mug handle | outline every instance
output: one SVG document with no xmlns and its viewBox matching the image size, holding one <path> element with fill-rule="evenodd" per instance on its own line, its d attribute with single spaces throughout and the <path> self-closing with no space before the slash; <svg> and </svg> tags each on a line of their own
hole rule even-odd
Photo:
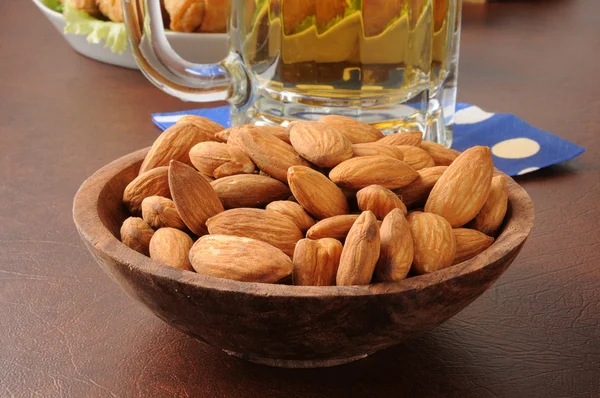
<svg viewBox="0 0 600 398">
<path fill-rule="evenodd" d="M 123 0 L 122 5 L 124 16 L 124 20 L 131 49 L 135 59 L 142 72 L 152 83 L 165 92 L 186 101 L 201 102 L 210 102 L 226 100 L 230 101 L 240 93 L 246 92 L 243 87 L 238 86 L 246 83 L 246 78 L 234 79 L 235 67 L 241 68 L 238 55 L 232 52 L 227 58 L 216 64 L 198 64 L 189 62 L 180 57 L 172 48 L 166 38 L 162 18 L 162 14 L 159 0 Z"/>
</svg>

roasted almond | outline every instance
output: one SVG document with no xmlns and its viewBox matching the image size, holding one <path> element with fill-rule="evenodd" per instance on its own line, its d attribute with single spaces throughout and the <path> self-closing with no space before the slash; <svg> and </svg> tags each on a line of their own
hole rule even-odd
<svg viewBox="0 0 600 398">
<path fill-rule="evenodd" d="M 271 211 L 277 212 L 291 219 L 298 227 L 304 234 L 307 230 L 315 224 L 315 222 L 305 210 L 301 205 L 295 202 L 287 200 L 280 200 L 278 201 L 274 201 L 270 203 L 266 206 L 266 210 Z"/>
<path fill-rule="evenodd" d="M 167 166 L 171 160 L 176 160 L 190 165 L 189 150 L 199 142 L 210 141 L 214 140 L 214 134 L 208 129 L 202 129 L 193 124 L 187 123 L 177 123 L 166 130 L 155 140 L 151 148 L 147 154 L 140 168 L 139 175 L 151 169 L 161 166 Z"/>
<path fill-rule="evenodd" d="M 294 248 L 297 242 L 303 238 L 303 234 L 295 223 L 289 218 L 275 212 L 260 209 L 242 208 L 238 208 L 225 211 L 209 219 L 206 223 L 210 234 L 223 235 L 231 235 L 251 238 L 264 241 L 278 248 L 291 257 L 293 256 Z"/>
<path fill-rule="evenodd" d="M 402 161 L 385 156 L 367 156 L 349 159 L 341 163 L 330 171 L 329 176 L 334 183 L 343 188 L 352 189 L 361 189 L 370 185 L 377 184 L 389 189 L 396 189 L 408 185 L 418 177 L 417 172 L 408 165 Z"/>
<path fill-rule="evenodd" d="M 309 166 L 296 152 L 293 147 L 272 135 L 268 133 L 263 132 L 260 127 L 252 126 L 242 126 L 246 128 L 232 131 L 228 140 L 228 144 L 236 146 L 242 150 L 256 165 L 261 170 L 273 177 L 283 182 L 287 182 L 287 171 L 289 167 L 298 165 Z"/>
<path fill-rule="evenodd" d="M 490 148 L 481 146 L 477 146 L 464 151 L 448 168 L 439 179 L 432 190 L 426 203 L 424 211 L 440 215 L 450 222 L 452 227 L 459 227 L 464 225 L 475 217 L 481 210 L 489 195 L 494 169 Z"/>
<path fill-rule="evenodd" d="M 329 125 L 337 129 L 349 139 L 353 144 L 374 142 L 384 137 L 383 133 L 372 126 L 349 117 L 334 115 L 328 115 L 321 118 L 319 122 Z"/>
<path fill-rule="evenodd" d="M 189 260 L 189 252 L 193 244 L 192 239 L 183 231 L 173 228 L 159 228 L 152 237 L 149 248 L 150 257 L 155 260 L 174 268 L 185 270 L 194 271 Z"/>
<path fill-rule="evenodd" d="M 411 166 L 413 169 L 418 170 L 425 168 L 433 167 L 436 165 L 433 159 L 428 152 L 421 148 L 416 146 L 404 145 L 399 145 L 396 147 L 403 152 L 404 156 L 404 162 Z"/>
<path fill-rule="evenodd" d="M 298 241 L 295 250 L 293 260 L 294 265 L 292 279 L 294 285 L 313 286 L 334 286 L 336 283 L 336 277 L 343 247 L 339 240 L 328 238 L 318 240 L 304 239 Z"/>
<path fill-rule="evenodd" d="M 409 208 L 411 208 L 424 205 L 433 187 L 438 180 L 448 167 L 446 166 L 437 166 L 419 170 L 417 171 L 419 175 L 415 180 L 408 185 L 394 191 L 401 199 L 404 204 Z"/>
<path fill-rule="evenodd" d="M 394 158 L 399 160 L 403 160 L 404 156 L 402 151 L 398 148 L 394 146 L 390 145 L 380 144 L 376 142 L 369 143 L 355 144 L 352 146 L 353 152 L 354 157 L 369 156 L 386 156 Z"/>
<path fill-rule="evenodd" d="M 288 173 L 288 183 L 293 194 L 300 205 L 309 213 L 318 219 L 321 219 L 348 213 L 349 209 L 347 199 L 341 190 L 330 180 L 322 174 L 308 167 L 300 166 L 294 166 L 289 168 Z"/>
<path fill-rule="evenodd" d="M 380 256 L 375 271 L 375 280 L 383 282 L 391 282 L 401 280 L 406 278 L 410 270 L 413 261 L 414 251 L 414 246 L 409 224 L 403 213 L 400 209 L 394 209 L 385 217 L 380 229 Z"/>
<path fill-rule="evenodd" d="M 408 145 L 417 147 L 421 145 L 422 139 L 422 132 L 402 132 L 400 133 L 396 133 L 385 137 L 377 141 L 379 144 L 383 144 L 396 146 L 401 145 Z"/>
<path fill-rule="evenodd" d="M 456 253 L 452 264 L 457 264 L 472 258 L 487 249 L 494 242 L 494 238 L 476 230 L 464 228 L 457 228 L 453 230 L 456 243 Z"/>
<path fill-rule="evenodd" d="M 126 206 L 133 215 L 141 215 L 141 205 L 144 198 L 151 196 L 160 196 L 169 198 L 171 197 L 168 180 L 168 167 L 164 166 L 152 169 L 139 175 L 132 181 L 126 187 L 123 194 L 123 201 Z"/>
<path fill-rule="evenodd" d="M 434 161 L 436 166 L 449 166 L 458 156 L 461 153 L 452 149 L 447 148 L 440 144 L 428 141 L 423 141 L 420 147 L 427 151 Z"/>
<path fill-rule="evenodd" d="M 289 133 L 285 127 L 279 126 L 260 126 L 261 132 L 268 133 L 276 137 L 289 144 L 290 142 Z M 232 130 L 242 130 L 247 126 L 236 126 L 231 128 L 224 130 L 215 135 L 216 139 L 221 142 L 226 143 Z"/>
<path fill-rule="evenodd" d="M 219 178 L 230 175 L 254 173 L 255 169 L 254 163 L 242 151 L 235 147 L 222 143 L 209 141 L 197 144 L 191 149 L 189 154 L 192 165 L 202 173 L 208 176 Z"/>
<path fill-rule="evenodd" d="M 452 265 L 456 251 L 456 243 L 452 228 L 447 220 L 440 216 L 431 213 L 417 212 L 409 213 L 408 219 L 414 247 L 414 255 L 412 267 L 418 274 L 424 274 L 437 271 Z"/>
<path fill-rule="evenodd" d="M 262 207 L 273 201 L 286 199 L 290 194 L 290 190 L 287 185 L 273 178 L 259 175 L 249 174 L 242 174 L 221 178 L 216 180 L 211 183 L 212 187 L 221 201 L 225 209 L 245 207 Z"/>
<path fill-rule="evenodd" d="M 169 227 L 182 230 L 186 228 L 185 224 L 179 215 L 174 202 L 170 199 L 158 196 L 151 196 L 144 199 L 141 206 L 143 219 L 153 228 L 157 229 L 165 227 Z"/>
<path fill-rule="evenodd" d="M 353 156 L 352 143 L 340 132 L 335 128 L 326 124 L 315 122 L 296 122 L 289 128 L 290 141 L 295 150 L 304 158 L 318 166 L 326 168 L 331 168 Z"/>
<path fill-rule="evenodd" d="M 336 281 L 337 286 L 360 285 L 365 285 L 370 283 L 373 276 L 374 270 L 380 254 L 380 233 L 376 218 L 372 212 L 367 211 L 362 213 L 354 223 L 347 236 L 341 255 Z"/>
<path fill-rule="evenodd" d="M 390 190 L 379 185 L 371 185 L 358 191 L 356 195 L 358 207 L 362 211 L 371 210 L 380 221 L 390 212 L 394 209 L 400 209 L 405 216 L 407 213 L 406 207 L 395 193 Z"/>
<path fill-rule="evenodd" d="M 218 235 L 206 235 L 197 240 L 190 250 L 190 261 L 195 271 L 200 274 L 239 281 L 247 282 L 276 283 L 290 276 L 292 272 L 293 266 L 291 259 L 280 250 L 262 241 L 243 237 Z"/>
<path fill-rule="evenodd" d="M 472 227 L 477 230 L 482 232 L 487 235 L 491 236 L 495 236 L 500 228 L 507 212 L 509 191 L 506 178 L 502 175 L 498 175 L 492 178 L 490 192 L 486 201 L 482 208 L 473 221 Z"/>
<path fill-rule="evenodd" d="M 193 115 L 185 115 L 179 119 L 177 123 L 182 124 L 187 123 L 192 124 L 210 134 L 214 137 L 215 134 L 225 129 L 225 127 L 207 118 L 199 116 Z"/>
<path fill-rule="evenodd" d="M 324 219 L 318 222 L 307 231 L 307 238 L 313 239 L 332 238 L 340 240 L 345 240 L 347 235 L 355 221 L 358 219 L 359 215 L 355 214 L 346 214 L 344 215 L 340 215 Z"/>
<path fill-rule="evenodd" d="M 134 250 L 147 256 L 149 255 L 149 247 L 150 241 L 155 231 L 142 219 L 138 217 L 128 217 L 123 223 L 120 230 L 120 235 L 122 243 Z"/>
<path fill-rule="evenodd" d="M 206 222 L 209 218 L 225 210 L 219 198 L 211 186 L 210 183 L 191 167 L 180 162 L 172 161 L 169 167 L 169 185 L 174 203 L 181 218 L 189 229 L 196 235 L 201 236 L 207 233 Z"/>
</svg>

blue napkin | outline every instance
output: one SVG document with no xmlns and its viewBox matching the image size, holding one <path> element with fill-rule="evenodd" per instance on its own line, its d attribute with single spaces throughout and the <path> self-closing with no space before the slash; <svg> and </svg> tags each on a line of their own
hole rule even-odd
<svg viewBox="0 0 600 398">
<path fill-rule="evenodd" d="M 512 176 L 525 174 L 548 166 L 572 159 L 583 153 L 585 149 L 558 136 L 541 130 L 528 124 L 514 115 L 488 113 L 477 107 L 469 104 L 458 103 L 455 118 L 453 148 L 460 151 L 476 145 L 482 145 L 489 146 L 492 151 L 494 163 L 497 168 Z M 229 106 L 201 109 L 167 113 L 157 113 L 152 115 L 152 120 L 160 129 L 164 130 L 176 123 L 179 118 L 185 115 L 196 115 L 206 117 L 225 126 L 230 126 Z"/>
</svg>

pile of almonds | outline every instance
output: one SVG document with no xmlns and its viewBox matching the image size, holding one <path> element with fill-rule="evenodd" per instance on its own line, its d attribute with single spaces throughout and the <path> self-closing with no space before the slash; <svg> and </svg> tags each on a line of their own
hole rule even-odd
<svg viewBox="0 0 600 398">
<path fill-rule="evenodd" d="M 501 175 L 495 176 L 490 150 L 486 147 L 474 147 L 460 153 L 431 142 L 423 142 L 421 133 L 407 132 L 386 136 L 371 126 L 346 117 L 330 115 L 317 122 L 293 122 L 287 127 L 239 126 L 227 129 L 205 118 L 186 116 L 159 136 L 144 159 L 137 177 L 125 189 L 122 200 L 132 215 L 121 226 L 121 241 L 131 248 L 169 266 L 211 276 L 249 282 L 290 283 L 316 286 L 339 285 L 365 285 L 373 282 L 398 281 L 409 276 L 434 272 L 472 258 L 490 246 L 505 217 L 508 201 L 507 180 Z"/>
</svg>

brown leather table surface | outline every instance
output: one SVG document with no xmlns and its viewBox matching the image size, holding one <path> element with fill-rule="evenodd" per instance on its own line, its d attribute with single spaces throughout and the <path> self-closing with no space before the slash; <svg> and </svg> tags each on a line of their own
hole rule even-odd
<svg viewBox="0 0 600 398">
<path fill-rule="evenodd" d="M 421 337 L 352 364 L 330 369 L 304 370 L 275 369 L 243 362 L 190 338 L 164 324 L 123 293 L 96 264 L 79 239 L 71 218 L 72 197 L 83 180 L 109 161 L 150 144 L 159 132 L 150 122 L 150 113 L 194 107 L 159 92 L 138 72 L 97 63 L 75 53 L 30 1 L 0 1 L 0 397 L 261 397 L 434 396 L 513 397 L 583 397 L 600 395 L 600 81 L 600 0 L 578 0 L 496 3 L 485 8 L 471 6 L 465 16 L 460 76 L 460 99 L 496 112 L 510 112 L 543 129 L 549 130 L 587 148 L 587 152 L 578 159 L 519 178 L 536 205 L 536 226 L 521 255 L 498 282 L 469 307 L 443 325 Z"/>
</svg>

